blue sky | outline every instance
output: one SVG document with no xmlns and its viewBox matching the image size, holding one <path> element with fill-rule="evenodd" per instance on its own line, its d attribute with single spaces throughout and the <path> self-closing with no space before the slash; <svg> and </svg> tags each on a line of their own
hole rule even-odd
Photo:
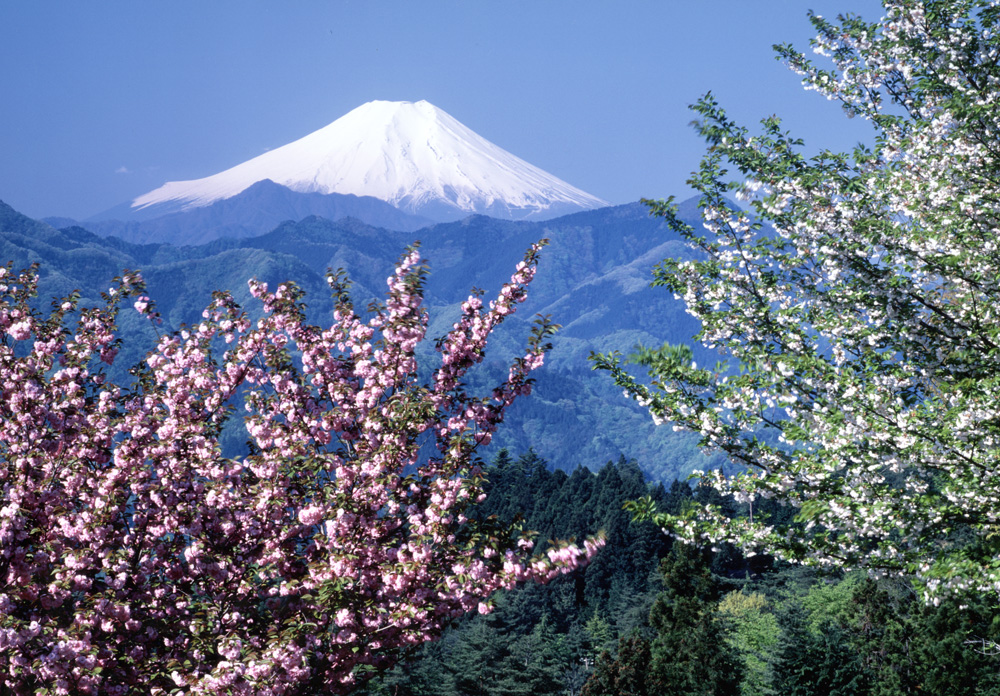
<svg viewBox="0 0 1000 696">
<path fill-rule="evenodd" d="M 847 149 L 870 133 L 865 123 L 845 119 L 837 105 L 799 87 L 799 79 L 774 59 L 771 44 L 788 41 L 805 50 L 812 31 L 805 14 L 809 8 L 826 17 L 853 11 L 873 20 L 882 13 L 876 0 L 725 0 L 621 2 L 549 0 L 530 2 L 268 0 L 106 0 L 100 3 L 36 0 L 0 3 L 0 199 L 32 217 L 56 215 L 85 218 L 171 181 L 205 177 L 312 132 L 370 99 L 431 101 L 498 146 L 613 204 L 686 193 L 685 182 L 704 149 L 691 130 L 689 104 L 710 89 L 731 115 L 749 125 L 774 112 L 813 149 Z"/>
</svg>

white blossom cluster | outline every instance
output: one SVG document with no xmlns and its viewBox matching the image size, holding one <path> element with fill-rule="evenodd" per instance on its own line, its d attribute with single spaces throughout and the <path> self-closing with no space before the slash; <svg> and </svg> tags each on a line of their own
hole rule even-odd
<svg viewBox="0 0 1000 696">
<path fill-rule="evenodd" d="M 668 202 L 652 204 L 700 251 L 700 261 L 664 261 L 654 282 L 674 292 L 703 326 L 697 339 L 729 356 L 729 369 L 712 370 L 650 362 L 653 385 L 639 384 L 620 368 L 613 356 L 596 356 L 598 366 L 613 371 L 620 385 L 659 419 L 701 434 L 703 446 L 726 453 L 746 470 L 738 475 L 701 474 L 721 492 L 749 501 L 768 497 L 799 508 L 795 523 L 778 528 L 763 519 L 729 520 L 711 508 L 681 517 L 656 517 L 672 533 L 701 542 L 727 540 L 801 562 L 917 577 L 930 599 L 952 591 L 1000 591 L 1000 70 L 1000 1 L 884 0 L 885 17 L 871 24 L 851 15 L 832 22 L 815 16 L 815 51 L 833 64 L 824 70 L 786 45 L 778 51 L 809 87 L 840 103 L 849 115 L 868 120 L 876 131 L 875 145 L 844 154 L 825 152 L 808 160 L 775 118 L 767 119 L 757 136 L 731 122 L 710 95 L 693 107 L 702 116 L 698 128 L 711 147 L 692 183 L 703 193 L 703 230 L 692 229 L 676 218 Z M 750 210 L 736 209 L 726 197 L 733 190 Z M 725 169 L 741 174 L 732 182 Z"/>
</svg>

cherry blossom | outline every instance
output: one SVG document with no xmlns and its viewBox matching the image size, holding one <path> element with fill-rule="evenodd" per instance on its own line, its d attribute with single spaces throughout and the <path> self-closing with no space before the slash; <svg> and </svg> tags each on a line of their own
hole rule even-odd
<svg viewBox="0 0 1000 696">
<path fill-rule="evenodd" d="M 724 362 L 712 369 L 689 364 L 690 350 L 643 351 L 637 358 L 651 368 L 652 383 L 639 382 L 612 356 L 594 356 L 598 367 L 611 370 L 620 384 L 658 419 L 700 434 L 704 447 L 727 454 L 742 473 L 702 472 L 700 478 L 745 503 L 768 497 L 797 508 L 796 523 L 780 526 L 760 517 L 729 521 L 712 507 L 679 517 L 656 516 L 665 528 L 687 539 L 709 542 L 728 540 L 797 561 L 917 578 L 929 600 L 952 590 L 1000 591 L 1000 149 L 1000 65 L 999 2 L 982 0 L 939 2 L 884 0 L 885 16 L 871 24 L 854 15 L 831 21 L 813 15 L 815 51 L 833 64 L 825 70 L 787 45 L 777 50 L 804 82 L 873 127 L 874 143 L 847 154 L 824 152 L 807 159 L 801 142 L 782 130 L 776 116 L 764 120 L 759 134 L 735 124 L 710 95 L 696 103 L 697 128 L 711 148 L 691 182 L 702 193 L 703 227 L 696 230 L 678 219 L 669 201 L 651 202 L 652 212 L 668 219 L 697 252 L 693 260 L 667 260 L 657 269 L 654 283 L 670 290 L 702 324 L 698 341 L 723 353 Z M 727 196 L 733 191 L 750 209 L 738 209 Z M 655 515 L 647 501 L 636 504 L 638 512 Z"/>
<path fill-rule="evenodd" d="M 453 329 L 436 343 L 442 360 L 428 384 L 419 380 L 415 352 L 429 321 L 421 300 L 427 271 L 414 247 L 406 253 L 388 281 L 387 298 L 367 319 L 354 312 L 342 273 L 328 276 L 338 309 L 326 328 L 306 323 L 302 291 L 288 282 L 274 289 L 250 280 L 250 290 L 264 308 L 256 323 L 226 293 L 217 293 L 199 323 L 162 336 L 126 386 L 113 384 L 100 366 L 113 363 L 119 343 L 115 323 L 119 308 L 130 297 L 136 311 L 158 321 L 139 274 L 127 273 L 105 294 L 106 306 L 80 309 L 76 296 L 65 299 L 46 318 L 31 308 L 38 274 L 0 270 L 0 692 L 19 694 L 213 693 L 254 694 L 344 693 L 470 611 L 489 612 L 491 593 L 527 580 L 544 581 L 586 562 L 604 542 L 600 536 L 578 545 L 557 541 L 546 554 L 532 555 L 533 542 L 519 527 L 471 520 L 463 513 L 483 497 L 483 474 L 476 454 L 502 421 L 505 408 L 532 387 L 530 373 L 541 365 L 554 326 L 539 317 L 522 356 L 512 363 L 507 380 L 485 397 L 466 393 L 463 377 L 483 359 L 487 337 L 524 299 L 539 258 L 536 244 L 487 308 L 476 294 L 465 303 Z M 250 454 L 224 458 L 219 440 L 224 428 L 243 420 Z"/>
</svg>

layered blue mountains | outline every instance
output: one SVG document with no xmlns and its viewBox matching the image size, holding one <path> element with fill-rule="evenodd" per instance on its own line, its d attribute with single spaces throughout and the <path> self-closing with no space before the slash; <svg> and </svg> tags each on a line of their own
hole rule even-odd
<svg viewBox="0 0 1000 696">
<path fill-rule="evenodd" d="M 425 294 L 431 317 L 430 337 L 443 336 L 459 314 L 459 306 L 474 286 L 496 294 L 532 242 L 549 239 L 527 302 L 493 334 L 485 363 L 470 381 L 484 393 L 506 375 L 506 367 L 524 344 L 535 314 L 549 315 L 560 327 L 532 395 L 516 403 L 490 450 L 534 451 L 556 468 L 571 471 L 582 465 L 595 470 L 621 456 L 636 460 L 649 477 L 668 482 L 706 464 L 693 436 L 654 426 L 648 414 L 624 398 L 605 373 L 593 372 L 587 358 L 591 351 L 630 351 L 637 343 L 689 342 L 698 327 L 668 291 L 650 286 L 652 268 L 663 258 L 689 254 L 680 238 L 639 203 L 595 209 L 541 222 L 513 221 L 474 215 L 455 222 L 432 224 L 417 229 L 393 230 L 349 217 L 334 220 L 314 214 L 274 223 L 272 214 L 249 232 L 245 227 L 255 212 L 269 207 L 276 197 L 294 201 L 287 211 L 310 210 L 318 195 L 295 193 L 265 182 L 239 200 L 225 200 L 226 211 L 202 208 L 150 221 L 162 227 L 181 226 L 196 243 L 137 242 L 135 235 L 116 235 L 120 228 L 82 223 L 59 227 L 27 217 L 0 202 L 0 257 L 20 268 L 38 262 L 41 276 L 39 305 L 46 308 L 51 300 L 79 290 L 84 305 L 100 303 L 100 295 L 124 269 L 141 270 L 168 330 L 198 321 L 214 290 L 229 290 L 250 313 L 259 311 L 245 284 L 253 276 L 272 285 L 291 280 L 304 288 L 311 321 L 321 324 L 330 320 L 333 305 L 324 278 L 327 269 L 345 268 L 353 282 L 352 295 L 358 308 L 383 295 L 385 280 L 408 245 L 418 242 L 431 271 Z M 119 322 L 126 341 L 120 364 L 141 359 L 157 340 L 152 328 L 128 308 Z M 694 200 L 681 206 L 681 216 L 694 222 L 699 216 Z M 437 359 L 428 340 L 423 362 L 431 370 Z M 225 237 L 231 223 L 243 231 Z"/>
</svg>

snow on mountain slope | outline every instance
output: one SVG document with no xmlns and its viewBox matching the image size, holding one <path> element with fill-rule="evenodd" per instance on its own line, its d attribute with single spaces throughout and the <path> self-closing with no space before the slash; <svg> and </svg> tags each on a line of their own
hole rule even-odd
<svg viewBox="0 0 1000 696">
<path fill-rule="evenodd" d="M 404 211 L 438 220 L 454 220 L 475 212 L 510 219 L 540 219 L 610 205 L 574 187 L 494 145 L 430 103 L 375 101 L 362 105 L 327 126 L 300 139 L 217 174 L 199 180 L 171 182 L 132 201 L 134 212 L 150 208 L 176 211 L 200 207 L 236 195 L 257 182 L 268 179 L 298 192 L 336 193 L 378 197 Z"/>
</svg>

